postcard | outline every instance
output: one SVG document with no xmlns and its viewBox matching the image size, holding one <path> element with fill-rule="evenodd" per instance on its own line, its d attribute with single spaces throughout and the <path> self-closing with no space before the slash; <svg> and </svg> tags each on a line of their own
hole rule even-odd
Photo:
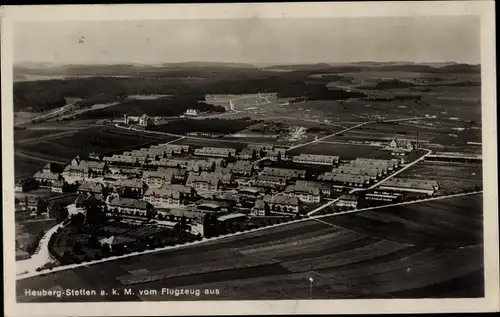
<svg viewBox="0 0 500 317">
<path fill-rule="evenodd" d="M 102 316 L 252 314 L 344 314 L 477 312 L 499 311 L 499 265 L 494 2 L 487 1 L 213 4 L 146 5 L 6 6 L 2 8 L 2 93 L 4 297 L 7 316 Z"/>
</svg>

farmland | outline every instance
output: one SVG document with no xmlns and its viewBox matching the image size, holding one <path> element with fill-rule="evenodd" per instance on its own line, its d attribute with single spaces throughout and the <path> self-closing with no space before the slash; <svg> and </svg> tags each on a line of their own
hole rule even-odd
<svg viewBox="0 0 500 317">
<path fill-rule="evenodd" d="M 436 180 L 438 183 L 440 188 L 437 194 L 441 194 L 449 192 L 458 192 L 464 190 L 471 190 L 478 186 L 482 188 L 483 177 L 482 164 L 474 163 L 460 163 L 438 162 L 420 162 L 401 173 L 400 176 L 404 177 L 420 179 L 429 179 Z"/>
<path fill-rule="evenodd" d="M 341 160 L 352 160 L 358 157 L 377 158 L 391 158 L 390 153 L 385 151 L 380 150 L 378 147 L 366 145 L 348 144 L 333 143 L 323 142 L 317 142 L 292 150 L 287 153 L 290 155 L 299 155 L 300 153 L 315 154 L 339 156 Z"/>
<path fill-rule="evenodd" d="M 134 147 L 148 144 L 154 142 L 164 142 L 174 140 L 176 137 L 166 136 L 161 136 L 119 129 L 114 127 L 101 128 L 89 129 L 77 132 L 73 134 L 63 136 L 56 139 L 41 140 L 40 142 L 32 142 L 16 146 L 16 157 L 15 166 L 16 176 L 29 174 L 33 174 L 39 168 L 49 161 L 69 161 L 77 155 L 86 155 L 91 152 L 104 154 L 112 152 L 117 152 Z"/>
<path fill-rule="evenodd" d="M 240 150 L 247 147 L 247 143 L 235 141 L 230 141 L 226 140 L 226 141 L 218 139 L 205 139 L 185 138 L 180 140 L 172 142 L 172 144 L 188 145 L 194 147 L 215 147 L 234 148 Z"/>
<path fill-rule="evenodd" d="M 15 239 L 16 243 L 16 247 L 27 252 L 31 254 L 34 252 L 43 232 L 44 232 L 56 225 L 55 219 L 49 219 L 45 219 L 29 220 L 20 221 L 16 221 L 16 229 L 15 231 L 16 235 Z"/>
<path fill-rule="evenodd" d="M 61 131 L 61 130 L 54 127 L 54 129 L 48 129 L 42 130 L 36 129 L 14 130 L 14 142 L 19 141 L 29 140 L 31 139 L 49 136 L 58 134 L 65 131 Z"/>
<path fill-rule="evenodd" d="M 429 143 L 436 137 L 442 135 L 446 135 L 451 132 L 451 130 L 433 126 L 423 126 L 420 122 L 416 124 L 408 123 L 391 124 L 377 123 L 371 123 L 346 132 L 341 135 L 331 137 L 326 139 L 326 141 L 361 141 L 386 142 L 396 137 L 413 140 L 416 141 L 418 131 L 418 139 L 420 143 Z M 427 121 L 432 124 L 434 120 Z"/>
<path fill-rule="evenodd" d="M 192 132 L 224 133 L 222 134 L 234 133 L 244 129 L 247 127 L 256 123 L 256 121 L 248 120 L 241 120 L 206 119 L 207 120 L 179 120 L 160 125 L 152 126 L 148 127 L 148 130 L 177 134 L 184 134 Z"/>
<path fill-rule="evenodd" d="M 380 238 L 418 246 L 449 247 L 455 247 L 468 246 L 482 243 L 482 195 L 473 195 L 402 206 L 390 207 L 374 211 L 368 211 L 356 214 L 333 217 L 326 221 L 334 225 L 339 226 Z"/>
<path fill-rule="evenodd" d="M 15 175 L 32 174 L 49 161 L 68 162 L 77 155 L 92 152 L 109 154 L 151 144 L 169 142 L 197 147 L 222 147 L 242 149 L 250 143 L 297 144 L 334 133 L 360 122 L 373 121 L 376 114 L 387 119 L 425 117 L 429 119 L 407 121 L 396 124 L 373 123 L 291 150 L 290 156 L 306 153 L 339 156 L 342 161 L 360 157 L 385 159 L 393 157 L 374 142 L 383 143 L 395 137 L 416 140 L 417 131 L 420 143 L 436 152 L 451 149 L 481 151 L 478 145 L 465 146 L 466 141 L 480 142 L 481 119 L 479 70 L 458 65 L 440 70 L 422 65 L 362 66 L 337 67 L 319 64 L 313 69 L 299 67 L 289 72 L 271 72 L 250 67 L 192 67 L 124 68 L 115 64 L 120 77 L 97 77 L 17 83 L 14 87 L 15 110 L 41 112 L 61 107 L 66 96 L 81 97 L 90 108 L 94 102 L 114 102 L 108 107 L 95 107 L 79 114 L 76 120 L 42 123 L 39 129 L 16 130 Z M 305 299 L 310 295 L 308 277 L 315 277 L 313 297 L 317 299 L 370 298 L 483 297 L 482 194 L 326 217 L 221 239 L 191 246 L 91 265 L 17 281 L 17 297 L 19 301 L 103 301 L 213 299 Z M 421 162 L 401 173 L 401 177 L 437 180 L 441 188 L 437 194 L 466 190 L 482 183 L 481 165 Z M 240 137 L 207 138 L 187 136 L 178 140 L 166 134 L 151 134 L 105 126 L 89 125 L 90 120 L 145 114 L 152 116 L 166 116 L 170 122 L 147 129 L 175 134 L 198 132 L 229 134 L 240 133 Z M 100 237 L 114 236 L 135 250 L 145 250 L 145 237 L 158 236 L 164 240 L 170 239 L 167 233 L 152 227 L 123 228 L 115 223 L 108 223 L 96 234 Z M 106 289 L 130 287 L 135 293 L 130 295 L 62 298 L 25 297 L 23 289 Z M 77 260 L 104 256 L 99 248 L 88 248 L 90 232 L 67 232 L 62 229 L 53 249 L 60 257 L 79 241 L 84 247 Z M 203 293 L 199 297 L 182 296 L 140 295 L 138 290 L 164 288 L 218 289 L 220 293 L 211 297 Z M 17 227 L 18 240 L 28 244 L 41 226 L 53 225 L 42 221 L 31 227 L 23 224 Z M 192 120 L 171 119 L 192 108 L 207 112 Z M 293 140 L 284 141 L 291 128 L 304 127 Z M 250 222 L 267 224 L 278 219 L 252 217 Z M 315 175 L 332 167 L 302 167 Z M 282 167 L 294 167 L 294 162 L 270 163 Z M 410 160 L 422 156 L 422 150 L 409 154 Z M 30 112 L 18 112 L 18 117 L 29 117 Z M 454 67 L 464 68 L 466 73 L 457 73 Z M 235 109 L 227 109 L 231 98 Z M 264 135 L 280 135 L 276 138 L 265 138 Z M 88 74 L 104 74 L 102 70 Z"/>
<path fill-rule="evenodd" d="M 22 290 L 26 288 L 77 288 L 84 287 L 94 289 L 131 287 L 135 293 L 131 295 L 110 296 L 105 299 L 112 301 L 129 300 L 178 300 L 209 299 L 208 295 L 203 294 L 204 289 L 220 289 L 216 299 L 300 299 L 309 298 L 307 277 L 314 277 L 314 299 L 337 298 L 409 298 L 432 297 L 482 297 L 482 254 L 481 195 L 477 195 L 383 209 L 350 215 L 330 216 L 317 221 L 313 220 L 232 237 L 174 251 L 168 251 L 113 261 L 18 281 L 17 292 L 19 301 L 102 301 L 103 297 L 65 298 L 56 299 L 25 297 Z M 164 287 L 175 288 L 181 287 L 200 288 L 202 292 L 200 296 L 139 295 L 139 289 L 160 289 Z"/>
</svg>

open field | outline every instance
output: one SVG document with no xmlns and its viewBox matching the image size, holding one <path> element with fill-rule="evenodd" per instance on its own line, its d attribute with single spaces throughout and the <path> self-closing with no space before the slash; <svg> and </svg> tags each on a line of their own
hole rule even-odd
<svg viewBox="0 0 500 317">
<path fill-rule="evenodd" d="M 36 160 L 15 154 L 14 159 L 14 168 L 15 178 L 28 176 L 33 174 L 37 171 L 44 167 L 46 165 L 46 161 L 40 160 Z"/>
<path fill-rule="evenodd" d="M 326 139 L 325 141 L 377 141 L 386 142 L 396 137 L 407 139 L 409 139 L 415 142 L 417 139 L 417 131 L 418 133 L 418 140 L 422 143 L 429 143 L 436 137 L 442 135 L 447 135 L 451 130 L 445 130 L 439 127 L 427 127 L 420 125 L 403 122 L 396 124 L 372 123 L 346 132 L 341 135 L 331 137 Z M 430 120 L 428 121 L 432 122 L 435 120 Z"/>
<path fill-rule="evenodd" d="M 483 215 L 482 208 L 482 194 L 466 196 L 402 206 L 390 207 L 383 209 L 333 217 L 328 220 L 324 219 L 326 222 L 379 238 L 386 239 L 419 246 L 459 247 L 473 245 L 482 243 L 482 219 Z"/>
<path fill-rule="evenodd" d="M 62 158 L 71 158 L 81 153 L 87 154 L 93 151 L 97 153 L 105 153 L 118 151 L 155 142 L 164 142 L 174 140 L 175 137 L 159 135 L 155 135 L 119 129 L 112 127 L 102 129 L 79 132 L 73 135 L 53 141 L 42 142 L 19 147 L 20 151 L 35 152 L 43 154 L 56 155 Z"/>
<path fill-rule="evenodd" d="M 328 217 L 250 233 L 179 250 L 143 255 L 17 281 L 17 295 L 20 302 L 65 301 L 181 300 L 224 299 L 305 299 L 309 296 L 307 279 L 311 276 L 315 278 L 313 295 L 314 299 L 339 298 L 409 298 L 432 297 L 479 297 L 483 296 L 482 255 L 481 195 L 477 195 L 385 209 L 357 214 Z M 133 295 L 76 297 L 48 298 L 25 297 L 23 290 L 27 288 L 63 289 L 68 287 L 75 288 L 105 289 L 131 287 Z M 163 296 L 159 293 L 146 296 L 139 293 L 140 289 L 155 289 L 159 292 L 164 288 L 200 288 L 202 293 L 198 296 Z M 203 295 L 205 289 L 219 289 L 219 295 Z M 392 226 L 392 230 L 386 230 L 387 226 Z"/>
<path fill-rule="evenodd" d="M 58 129 L 54 127 L 54 129 L 38 130 L 40 129 L 32 130 L 34 129 L 14 130 L 14 142 L 23 141 L 32 139 L 37 138 L 44 137 L 52 135 L 56 135 L 62 132 L 66 132 Z"/>
<path fill-rule="evenodd" d="M 258 93 L 253 94 L 243 94 L 239 95 L 235 94 L 219 94 L 207 95 L 205 98 L 205 103 L 215 105 L 223 106 L 229 109 L 230 105 L 230 101 L 232 101 L 235 110 L 243 110 L 249 107 L 257 107 L 261 104 L 268 104 L 276 102 L 277 98 L 277 93 L 264 93 L 260 94 L 260 99 Z"/>
<path fill-rule="evenodd" d="M 350 160 L 355 159 L 358 157 L 387 159 L 392 158 L 389 152 L 380 150 L 379 147 L 366 145 L 348 144 L 344 144 L 321 142 L 317 142 L 289 151 L 287 155 L 293 156 L 298 155 L 301 153 L 313 154 L 330 155 L 339 156 L 341 160 Z"/>
<path fill-rule="evenodd" d="M 238 150 L 245 148 L 249 144 L 245 143 L 236 141 L 226 141 L 218 139 L 203 139 L 186 138 L 170 143 L 173 144 L 188 145 L 194 147 L 217 147 L 230 148 L 234 148 Z"/>
<path fill-rule="evenodd" d="M 183 119 L 179 120 L 171 121 L 165 124 L 149 126 L 147 129 L 149 130 L 182 135 L 191 132 L 196 132 L 219 133 L 228 134 L 235 133 L 246 128 L 247 127 L 256 123 L 255 121 L 249 120 L 230 120 L 214 119 L 198 120 Z"/>
<path fill-rule="evenodd" d="M 429 180 L 434 180 L 438 182 L 440 189 L 438 190 L 438 194 L 449 192 L 455 192 L 463 190 L 469 190 L 474 189 L 477 185 L 482 187 L 483 175 L 482 164 L 476 163 L 460 163 L 438 162 L 430 162 L 420 162 L 408 169 L 402 172 L 399 176 L 404 177 Z"/>
<path fill-rule="evenodd" d="M 48 199 L 59 196 L 65 195 L 65 194 L 53 192 L 48 188 L 37 188 L 39 189 L 32 190 L 28 192 L 16 192 L 15 194 L 15 198 L 22 199 L 27 196 L 36 196 L 41 198 Z"/>
<path fill-rule="evenodd" d="M 40 113 L 37 113 L 25 111 L 14 112 L 14 124 L 25 122 L 34 118 L 41 115 Z"/>
<path fill-rule="evenodd" d="M 41 238 L 41 232 L 48 230 L 57 224 L 55 219 L 40 219 L 38 220 L 22 220 L 16 221 L 16 228 L 15 232 L 16 236 L 15 238 L 17 247 L 31 254 L 35 251 L 38 244 L 39 238 Z"/>
<path fill-rule="evenodd" d="M 93 151 L 103 154 L 123 151 L 138 146 L 145 145 L 155 142 L 167 142 L 175 139 L 175 137 L 149 134 L 124 130 L 113 127 L 101 128 L 89 129 L 60 137 L 56 139 L 41 140 L 40 142 L 30 142 L 26 144 L 17 145 L 15 149 L 17 153 L 15 163 L 16 176 L 29 174 L 33 174 L 38 169 L 50 161 L 63 162 L 68 162 L 77 155 L 85 155 Z"/>
</svg>

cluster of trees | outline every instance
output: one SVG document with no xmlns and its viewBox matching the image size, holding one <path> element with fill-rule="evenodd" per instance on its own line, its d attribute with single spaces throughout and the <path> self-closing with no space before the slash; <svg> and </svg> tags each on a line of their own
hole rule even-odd
<svg viewBox="0 0 500 317">
<path fill-rule="evenodd" d="M 396 79 L 391 79 L 389 80 L 384 80 L 377 82 L 375 85 L 361 86 L 357 88 L 364 89 L 386 90 L 395 89 L 400 89 L 413 87 L 416 85 L 410 82 L 407 82 Z"/>
<path fill-rule="evenodd" d="M 119 195 L 124 198 L 139 199 L 142 197 L 142 192 L 134 188 L 125 187 L 124 189 L 120 190 Z"/>
<path fill-rule="evenodd" d="M 133 116 L 139 116 L 143 114 L 146 114 L 150 116 L 159 116 L 163 117 L 178 116 L 184 114 L 187 109 L 196 109 L 202 112 L 224 112 L 225 108 L 221 106 L 216 106 L 203 102 L 205 96 L 179 95 L 180 96 L 163 97 L 163 98 L 143 100 L 124 100 L 117 104 L 101 109 L 96 109 L 87 111 L 78 115 L 77 118 L 86 119 L 100 119 L 121 117 L 125 114 Z"/>
<path fill-rule="evenodd" d="M 38 234 L 35 237 L 35 238 L 30 241 L 25 247 L 25 251 L 30 254 L 33 254 L 36 250 L 40 242 L 46 231 L 47 230 L 40 230 Z"/>
<path fill-rule="evenodd" d="M 113 256 L 118 256 L 128 254 L 132 252 L 139 252 L 167 246 L 171 246 L 199 240 L 202 239 L 202 235 L 193 235 L 187 231 L 188 227 L 185 219 L 181 220 L 170 233 L 166 232 L 161 235 L 147 236 L 139 238 L 135 241 L 128 243 L 114 243 L 111 245 L 99 242 L 99 236 L 110 236 L 110 232 L 106 233 L 100 228 L 95 228 L 88 236 L 86 241 L 80 240 L 75 241 L 71 246 L 71 248 L 66 250 L 62 254 L 55 252 L 53 245 L 58 237 L 58 235 L 63 233 L 59 230 L 51 236 L 49 244 L 49 250 L 53 256 L 55 256 L 61 264 L 81 263 Z M 137 228 L 132 225 L 132 229 Z"/>
<path fill-rule="evenodd" d="M 218 236 L 217 223 L 218 223 L 217 216 L 211 213 L 206 213 L 206 214 L 203 219 L 203 232 L 205 237 L 208 238 Z"/>
<path fill-rule="evenodd" d="M 310 100 L 331 99 L 348 99 L 352 94 L 341 91 L 333 92 L 326 88 L 329 78 L 309 78 L 320 70 L 308 70 L 283 73 L 273 73 L 256 69 L 228 68 L 187 68 L 174 72 L 166 70 L 162 73 L 156 73 L 152 75 L 142 74 L 138 75 L 137 70 L 128 74 L 131 76 L 124 78 L 108 77 L 70 78 L 63 80 L 55 80 L 20 82 L 14 83 L 14 99 L 15 111 L 20 111 L 28 109 L 39 111 L 57 108 L 66 105 L 65 97 L 71 97 L 82 98 L 81 105 L 86 106 L 97 103 L 120 101 L 120 105 L 94 111 L 85 112 L 82 116 L 94 119 L 110 117 L 114 114 L 119 115 L 126 113 L 137 114 L 137 109 L 144 109 L 147 114 L 153 116 L 164 116 L 177 115 L 191 108 L 198 109 L 202 111 L 223 111 L 223 107 L 212 106 L 203 102 L 206 94 L 242 94 L 259 92 L 266 93 L 277 93 L 281 97 L 300 97 L 305 96 Z M 124 100 L 124 96 L 138 94 L 148 95 L 152 94 L 171 95 L 171 97 L 154 100 Z M 179 80 L 178 75 L 185 77 L 199 77 L 207 80 Z"/>
<path fill-rule="evenodd" d="M 15 111 L 25 110 L 29 108 L 39 111 L 65 106 L 65 97 L 75 97 L 84 99 L 82 105 L 121 100 L 127 95 L 140 94 L 156 94 L 173 95 L 175 99 L 191 95 L 192 100 L 203 101 L 205 94 L 240 94 L 260 92 L 278 93 L 279 97 L 305 97 L 310 100 L 330 99 L 345 99 L 356 96 L 346 92 L 329 92 L 325 85 L 330 81 L 345 78 L 341 73 L 367 71 L 392 71 L 399 70 L 412 72 L 444 74 L 449 73 L 480 73 L 480 65 L 455 64 L 442 67 L 434 67 L 427 65 L 353 65 L 333 66 L 325 64 L 301 65 L 282 66 L 278 68 L 288 68 L 289 72 L 270 72 L 251 67 L 239 65 L 232 67 L 223 67 L 219 65 L 204 65 L 197 67 L 186 65 L 153 68 L 128 65 L 90 66 L 53 70 L 51 74 L 57 73 L 66 75 L 85 74 L 94 77 L 20 82 L 14 83 L 14 101 Z M 325 74 L 325 76 L 310 76 L 316 74 Z M 118 75 L 128 77 L 109 77 Z M 383 84 L 377 89 L 382 89 Z M 145 103 L 140 105 L 147 107 Z"/>
</svg>

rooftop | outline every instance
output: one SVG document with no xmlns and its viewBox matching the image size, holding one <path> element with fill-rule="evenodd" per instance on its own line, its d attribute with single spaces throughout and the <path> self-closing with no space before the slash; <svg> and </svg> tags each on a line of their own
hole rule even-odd
<svg viewBox="0 0 500 317">
<path fill-rule="evenodd" d="M 263 181 L 276 182 L 280 182 L 284 183 L 288 182 L 286 177 L 269 175 L 257 175 L 256 178 L 257 181 Z"/>
<path fill-rule="evenodd" d="M 306 174 L 306 170 L 288 169 L 282 168 L 264 167 L 263 171 L 261 173 L 265 175 L 278 176 L 292 177 L 303 176 Z"/>
<path fill-rule="evenodd" d="M 307 193 L 311 195 L 317 196 L 320 195 L 320 191 L 319 188 L 310 186 L 304 186 L 300 184 L 299 185 L 295 184 L 297 185 L 293 185 L 287 186 L 287 188 L 285 190 L 286 193 L 295 193 L 299 192 L 303 193 Z"/>
<path fill-rule="evenodd" d="M 263 200 L 257 200 L 255 203 L 254 207 L 252 208 L 259 209 L 265 209 L 265 201 Z"/>
<path fill-rule="evenodd" d="M 222 178 L 220 173 L 211 173 L 203 172 L 199 175 L 191 174 L 188 177 L 187 183 L 196 182 L 208 182 L 212 184 L 217 184 L 221 179 Z"/>
<path fill-rule="evenodd" d="M 369 181 L 371 177 L 367 176 L 359 175 L 344 174 L 328 172 L 319 176 L 320 181 L 321 180 L 332 181 L 344 182 L 361 183 L 365 183 Z"/>
<path fill-rule="evenodd" d="M 148 203 L 144 201 L 135 199 L 115 197 L 110 201 L 110 205 L 114 207 L 118 207 L 131 208 L 140 209 L 144 210 L 147 209 Z"/>
<path fill-rule="evenodd" d="M 78 187 L 79 192 L 80 191 L 86 191 L 97 192 L 101 192 L 103 188 L 103 185 L 100 183 L 88 181 L 84 182 Z"/>
<path fill-rule="evenodd" d="M 353 194 L 348 194 L 344 195 L 343 194 L 340 198 L 339 196 L 339 200 L 348 201 L 358 201 L 358 196 L 357 196 Z"/>
<path fill-rule="evenodd" d="M 339 160 L 339 156 L 320 155 L 312 154 L 307 154 L 303 153 L 298 156 L 294 156 L 294 160 L 302 160 L 309 161 L 324 162 L 333 163 L 338 161 Z"/>
<path fill-rule="evenodd" d="M 234 219 L 245 218 L 248 216 L 242 213 L 232 213 L 234 214 L 223 215 L 225 216 L 218 217 L 218 221 L 225 221 Z"/>
<path fill-rule="evenodd" d="M 428 190 L 433 190 L 438 187 L 438 183 L 436 181 L 430 180 L 415 179 L 405 178 L 393 178 L 388 180 L 381 184 L 381 186 L 393 187 L 410 188 Z"/>
<path fill-rule="evenodd" d="M 300 203 L 296 197 L 291 197 L 284 195 L 278 195 L 270 196 L 268 195 L 264 197 L 264 201 L 270 203 L 284 205 L 291 205 L 296 206 Z"/>
<path fill-rule="evenodd" d="M 34 178 L 48 179 L 53 180 L 58 180 L 60 177 L 60 175 L 56 173 L 43 171 L 39 171 L 34 174 Z"/>
<path fill-rule="evenodd" d="M 142 180 L 136 179 L 126 179 L 122 180 L 117 181 L 117 185 L 122 187 L 139 188 L 143 188 L 144 186 L 144 182 L 143 184 Z"/>
</svg>

